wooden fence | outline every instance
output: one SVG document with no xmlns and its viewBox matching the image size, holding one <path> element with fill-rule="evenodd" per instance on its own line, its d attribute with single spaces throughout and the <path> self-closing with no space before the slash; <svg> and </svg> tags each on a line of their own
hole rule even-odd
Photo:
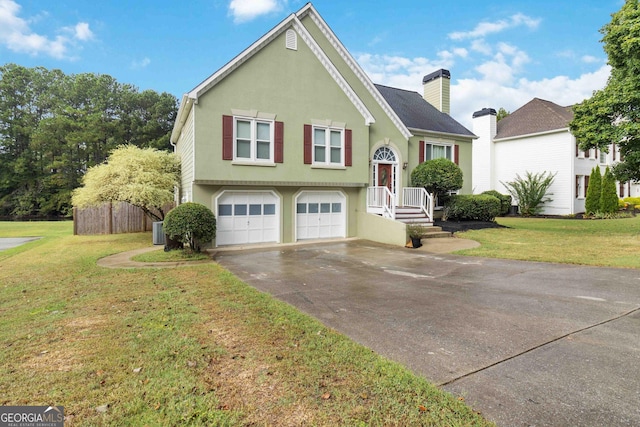
<svg viewBox="0 0 640 427">
<path fill-rule="evenodd" d="M 73 208 L 74 230 L 74 235 L 87 235 L 128 233 L 150 231 L 153 229 L 153 220 L 149 217 L 139 208 L 124 202 L 107 203 L 99 207 L 94 207 L 82 209 Z M 162 207 L 165 213 L 175 205 L 172 203 Z"/>
</svg>

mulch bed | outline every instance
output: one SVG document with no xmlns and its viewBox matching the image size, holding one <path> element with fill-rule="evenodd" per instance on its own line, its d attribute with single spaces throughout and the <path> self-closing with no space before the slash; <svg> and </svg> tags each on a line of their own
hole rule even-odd
<svg viewBox="0 0 640 427">
<path fill-rule="evenodd" d="M 434 225 L 441 227 L 445 231 L 452 232 L 452 233 L 469 230 L 475 230 L 489 228 L 509 228 L 495 222 L 487 221 L 443 221 L 439 219 L 434 220 Z"/>
</svg>

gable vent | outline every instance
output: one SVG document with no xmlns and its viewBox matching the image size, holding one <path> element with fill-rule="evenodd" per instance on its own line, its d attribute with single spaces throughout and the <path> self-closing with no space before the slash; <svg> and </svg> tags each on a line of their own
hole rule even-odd
<svg viewBox="0 0 640 427">
<path fill-rule="evenodd" d="M 286 31 L 286 48 L 292 50 L 297 50 L 297 34 L 294 30 L 290 29 Z"/>
</svg>

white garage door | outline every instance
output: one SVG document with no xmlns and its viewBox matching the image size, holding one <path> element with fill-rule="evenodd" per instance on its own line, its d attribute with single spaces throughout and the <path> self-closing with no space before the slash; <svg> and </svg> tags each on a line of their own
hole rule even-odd
<svg viewBox="0 0 640 427">
<path fill-rule="evenodd" d="M 217 221 L 216 246 L 274 242 L 279 242 L 280 232 L 280 200 L 273 192 L 265 191 L 248 192 L 226 191 L 217 198 Z"/>
<path fill-rule="evenodd" d="M 297 240 L 342 237 L 346 237 L 346 198 L 341 192 L 328 192 L 319 191 L 317 192 L 302 192 L 296 199 L 296 222 Z"/>
</svg>

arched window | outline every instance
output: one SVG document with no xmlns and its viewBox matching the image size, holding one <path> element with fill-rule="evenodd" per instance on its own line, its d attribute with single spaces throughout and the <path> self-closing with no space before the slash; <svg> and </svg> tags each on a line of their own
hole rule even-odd
<svg viewBox="0 0 640 427">
<path fill-rule="evenodd" d="M 395 163 L 396 162 L 396 158 L 395 154 L 390 148 L 386 147 L 379 147 L 381 148 L 377 149 L 373 157 L 374 162 L 375 161 L 379 161 L 384 162 Z"/>
</svg>

